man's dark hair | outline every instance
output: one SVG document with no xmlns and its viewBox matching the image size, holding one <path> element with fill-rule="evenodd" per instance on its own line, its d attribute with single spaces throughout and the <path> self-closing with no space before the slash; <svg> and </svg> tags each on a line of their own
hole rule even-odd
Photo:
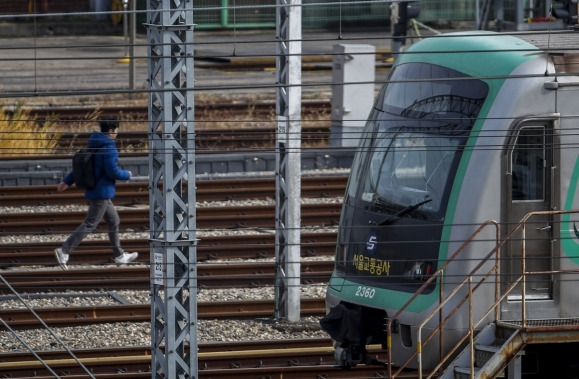
<svg viewBox="0 0 579 379">
<path fill-rule="evenodd" d="M 119 127 L 119 120 L 113 117 L 103 117 L 100 121 L 100 129 L 102 133 L 106 133 L 111 130 L 116 129 Z"/>
</svg>

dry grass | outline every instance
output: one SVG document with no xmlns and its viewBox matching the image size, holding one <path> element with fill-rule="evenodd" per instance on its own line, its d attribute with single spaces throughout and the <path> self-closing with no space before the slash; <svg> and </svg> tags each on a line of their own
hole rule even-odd
<svg viewBox="0 0 579 379">
<path fill-rule="evenodd" d="M 77 150 L 79 145 L 77 139 L 99 129 L 97 120 L 102 116 L 101 109 L 110 106 L 143 106 L 147 104 L 148 98 L 146 93 L 105 95 L 65 98 L 43 98 L 40 105 L 38 99 L 24 99 L 23 103 L 27 104 L 27 108 L 20 104 L 0 105 L 0 154 L 4 156 L 18 156 L 52 154 L 67 154 Z M 232 114 L 218 110 L 210 110 L 195 113 L 195 129 L 200 130 L 237 129 L 263 129 L 265 134 L 269 128 L 274 130 L 278 119 L 274 110 L 267 114 L 256 112 L 254 107 L 249 106 L 246 112 Z M 238 102 L 252 104 L 267 102 L 275 102 L 275 97 L 257 94 L 230 94 L 202 93 L 195 96 L 195 105 L 206 105 Z M 53 107 L 87 107 L 94 110 L 77 120 L 58 120 L 56 114 L 48 121 L 42 123 L 35 119 L 27 109 L 36 107 L 46 108 Z M 116 115 L 121 120 L 121 132 L 148 132 L 147 120 L 140 115 L 121 112 Z M 302 120 L 302 127 L 329 125 L 331 116 L 328 112 L 323 111 L 316 114 L 306 114 Z M 118 145 L 120 152 L 140 152 L 147 151 L 148 147 L 144 144 L 131 145 L 120 139 Z M 327 141 L 309 137 L 303 141 L 303 147 L 326 145 Z M 58 143 L 60 137 L 71 133 L 73 137 Z M 261 142 L 260 148 L 269 147 L 270 143 Z M 319 94 L 313 98 L 325 98 L 328 94 Z M 3 110 L 15 108 L 14 114 Z"/>
<path fill-rule="evenodd" d="M 0 105 L 0 155 L 5 156 L 35 155 L 42 154 L 51 153 L 56 150 L 61 133 L 56 130 L 54 120 L 46 120 L 40 125 L 34 117 L 30 114 L 30 110 L 19 104 L 13 111 L 7 110 L 4 106 Z"/>
</svg>

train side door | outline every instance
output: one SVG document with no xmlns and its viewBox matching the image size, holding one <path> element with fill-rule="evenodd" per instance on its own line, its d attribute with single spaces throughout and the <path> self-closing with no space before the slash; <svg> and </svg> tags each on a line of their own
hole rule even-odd
<svg viewBox="0 0 579 379">
<path fill-rule="evenodd" d="M 555 177 L 553 138 L 553 120 L 540 122 L 535 121 L 520 122 L 515 129 L 506 155 L 507 163 L 506 187 L 507 192 L 506 201 L 507 221 L 504 225 L 505 235 L 509 233 L 527 213 L 537 211 L 548 211 L 554 209 Z M 551 215 L 534 215 L 527 221 L 525 235 L 526 272 L 543 272 L 552 270 L 553 237 L 554 227 Z M 522 235 L 519 231 L 503 251 L 503 269 L 506 269 L 506 277 L 510 278 L 508 285 L 522 274 Z M 552 300 L 553 294 L 551 274 L 533 274 L 526 277 L 526 300 Z M 521 299 L 521 285 L 508 298 L 515 301 Z"/>
</svg>

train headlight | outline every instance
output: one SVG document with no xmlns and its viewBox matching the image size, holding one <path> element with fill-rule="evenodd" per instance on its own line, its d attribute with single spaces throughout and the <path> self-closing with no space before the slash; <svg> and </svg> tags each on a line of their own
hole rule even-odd
<svg viewBox="0 0 579 379">
<path fill-rule="evenodd" d="M 424 281 L 428 279 L 433 272 L 433 268 L 431 262 L 408 262 L 406 266 L 407 268 L 404 272 L 404 276 L 409 279 L 413 280 L 417 280 Z"/>
</svg>

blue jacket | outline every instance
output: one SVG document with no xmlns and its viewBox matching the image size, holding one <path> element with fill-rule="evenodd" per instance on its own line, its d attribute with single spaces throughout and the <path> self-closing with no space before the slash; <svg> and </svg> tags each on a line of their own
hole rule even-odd
<svg viewBox="0 0 579 379">
<path fill-rule="evenodd" d="M 116 147 L 116 141 L 104 133 L 96 132 L 89 137 L 87 148 L 97 149 L 94 159 L 94 167 L 95 177 L 97 181 L 95 188 L 85 190 L 85 198 L 94 200 L 101 199 L 113 199 L 115 195 L 115 184 L 116 180 L 127 180 L 131 177 L 129 171 L 121 170 L 118 166 L 118 151 Z M 63 180 L 67 185 L 71 186 L 74 182 L 72 171 Z"/>
</svg>

